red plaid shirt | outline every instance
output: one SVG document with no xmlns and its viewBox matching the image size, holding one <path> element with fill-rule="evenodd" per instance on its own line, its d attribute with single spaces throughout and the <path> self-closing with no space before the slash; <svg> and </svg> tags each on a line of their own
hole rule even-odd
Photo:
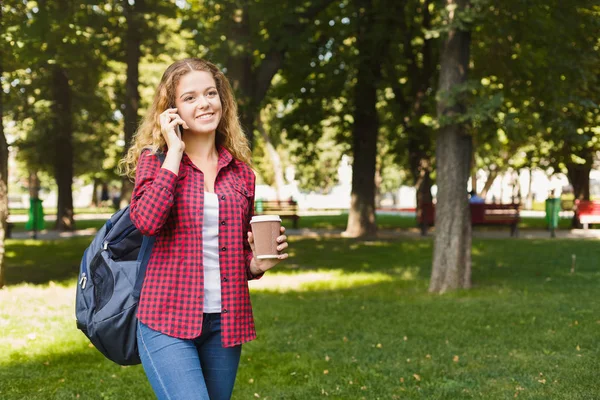
<svg viewBox="0 0 600 400">
<path fill-rule="evenodd" d="M 143 151 L 137 165 L 135 186 L 133 191 L 130 212 L 132 222 L 145 235 L 156 237 L 146 274 L 138 308 L 138 319 L 153 329 L 174 337 L 185 339 L 197 338 L 201 333 L 203 315 L 204 285 L 202 236 L 204 196 L 204 175 L 191 161 L 187 155 L 183 155 L 178 176 L 161 166 L 159 159 L 148 151 Z M 252 253 L 247 240 L 250 219 L 253 213 L 255 178 L 253 171 L 244 163 L 233 158 L 226 149 L 220 147 L 215 188 L 219 201 L 219 259 L 221 275 L 222 329 L 222 343 L 224 347 L 231 347 L 254 339 L 256 335 L 247 281 L 254 278 L 249 269 Z"/>
</svg>

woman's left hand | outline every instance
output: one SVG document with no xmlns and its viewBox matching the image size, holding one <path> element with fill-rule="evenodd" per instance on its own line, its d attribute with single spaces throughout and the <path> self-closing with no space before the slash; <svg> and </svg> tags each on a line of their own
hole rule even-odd
<svg viewBox="0 0 600 400">
<path fill-rule="evenodd" d="M 258 275 L 264 273 L 278 264 L 289 257 L 289 253 L 282 253 L 288 248 L 287 237 L 285 234 L 285 227 L 281 226 L 280 231 L 281 235 L 277 237 L 277 249 L 279 253 L 278 258 L 261 259 L 257 259 L 255 251 L 255 247 L 254 238 L 252 232 L 248 232 L 248 242 L 254 255 L 250 265 L 250 268 L 253 275 Z"/>
</svg>

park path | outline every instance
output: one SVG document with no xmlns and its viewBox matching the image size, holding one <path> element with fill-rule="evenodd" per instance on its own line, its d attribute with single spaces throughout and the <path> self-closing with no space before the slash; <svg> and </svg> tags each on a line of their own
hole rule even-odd
<svg viewBox="0 0 600 400">
<path fill-rule="evenodd" d="M 412 228 L 410 229 L 380 229 L 378 232 L 378 238 L 412 238 L 416 239 L 429 238 L 433 238 L 435 234 L 433 228 L 426 237 L 421 236 L 419 228 Z M 573 229 L 569 230 L 556 230 L 556 237 L 562 239 L 600 239 L 600 229 Z M 343 237 L 343 230 L 315 229 L 287 229 L 288 234 L 292 236 L 315 237 Z M 476 228 L 473 231 L 473 238 L 494 239 L 506 239 L 511 238 L 509 229 L 490 229 L 480 230 Z M 550 238 L 550 232 L 545 230 L 531 230 L 519 230 L 519 236 L 514 240 L 523 239 L 545 239 Z"/>
<path fill-rule="evenodd" d="M 434 230 L 430 231 L 429 235 L 425 237 L 421 236 L 418 228 L 400 230 L 384 229 L 379 230 L 378 237 L 382 239 L 409 238 L 418 240 L 423 238 L 428 239 L 432 238 L 435 234 Z M 339 238 L 343 237 L 343 231 L 332 229 L 290 229 L 286 230 L 289 236 L 304 237 L 324 237 Z M 52 230 L 45 230 L 38 233 L 38 239 L 43 240 L 65 239 L 73 237 L 94 235 L 97 230 L 93 228 L 77 230 L 71 232 L 59 232 Z M 574 229 L 570 230 L 556 230 L 556 237 L 560 239 L 600 239 L 600 229 Z M 477 228 L 473 230 L 473 238 L 494 239 L 510 239 L 510 234 L 508 229 L 489 229 L 481 230 Z M 550 233 L 545 230 L 520 230 L 518 238 L 514 238 L 514 240 L 525 239 L 550 239 Z M 32 237 L 30 232 L 13 232 L 12 238 L 19 239 L 24 239 Z"/>
</svg>

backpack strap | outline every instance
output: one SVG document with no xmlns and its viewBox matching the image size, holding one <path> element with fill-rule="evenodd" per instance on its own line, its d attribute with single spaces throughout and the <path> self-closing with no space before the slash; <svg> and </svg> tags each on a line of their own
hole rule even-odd
<svg viewBox="0 0 600 400">
<path fill-rule="evenodd" d="M 136 282 L 133 293 L 133 297 L 137 299 L 139 298 L 145 276 L 146 270 L 151 253 L 151 251 L 155 241 L 155 237 L 143 236 L 143 240 L 138 256 L 138 260 L 140 263 L 140 265 Z"/>
<path fill-rule="evenodd" d="M 146 270 L 155 240 L 155 237 L 151 236 L 143 236 L 142 244 L 136 260 L 140 262 L 140 266 L 139 268 L 135 286 L 132 294 L 135 299 L 139 299 L 145 276 Z M 161 163 L 161 165 L 164 161 L 166 156 L 163 152 L 159 150 L 156 155 Z"/>
</svg>

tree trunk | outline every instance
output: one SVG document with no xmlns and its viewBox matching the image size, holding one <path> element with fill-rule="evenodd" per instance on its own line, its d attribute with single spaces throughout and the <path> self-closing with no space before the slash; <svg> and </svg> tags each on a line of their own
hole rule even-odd
<svg viewBox="0 0 600 400">
<path fill-rule="evenodd" d="M 139 84 L 139 63 L 141 56 L 141 34 L 144 30 L 142 26 L 144 20 L 142 12 L 144 5 L 144 0 L 136 0 L 132 6 L 128 2 L 124 2 L 124 13 L 127 21 L 126 42 L 126 60 L 127 70 L 124 117 L 124 133 L 125 145 L 123 155 L 127 154 L 138 125 L 138 113 L 140 97 L 138 88 Z M 121 199 L 122 205 L 126 204 L 132 196 L 133 184 L 127 177 L 123 177 L 121 188 Z"/>
<path fill-rule="evenodd" d="M 72 189 L 73 173 L 73 137 L 72 110 L 72 96 L 68 78 L 65 70 L 56 64 L 52 71 L 54 101 L 52 106 L 54 119 L 54 138 L 55 136 L 54 165 L 55 178 L 58 188 L 57 214 L 56 227 L 57 230 L 74 230 L 74 221 Z"/>
<path fill-rule="evenodd" d="M 282 191 L 284 184 L 284 174 L 280 156 L 275 148 L 272 143 L 269 136 L 265 130 L 259 113 L 259 120 L 257 123 L 257 127 L 265 143 L 266 148 L 273 168 L 274 178 L 274 182 L 277 196 L 277 200 L 282 200 Z"/>
<path fill-rule="evenodd" d="M 513 203 L 521 203 L 522 193 L 520 182 L 520 177 L 521 173 L 519 169 L 519 171 L 515 170 L 512 174 L 513 183 L 512 202 Z"/>
<path fill-rule="evenodd" d="M 493 184 L 495 180 L 498 175 L 498 168 L 494 168 L 496 169 L 490 169 L 483 188 L 481 192 L 481 196 L 482 198 L 486 198 L 488 192 Z"/>
<path fill-rule="evenodd" d="M 350 237 L 360 237 L 376 234 L 375 209 L 375 176 L 377 140 L 379 125 L 376 107 L 376 85 L 365 63 L 359 67 L 355 92 L 355 104 L 353 133 L 353 151 L 351 204 L 349 214 L 347 228 L 343 235 Z"/>
<path fill-rule="evenodd" d="M 251 101 L 247 103 L 246 102 L 247 106 L 240 107 L 240 123 L 248 141 L 251 151 L 254 147 L 254 131 L 256 127 L 255 124 L 256 117 L 259 112 L 258 108 L 251 104 L 253 102 Z"/>
<path fill-rule="evenodd" d="M 590 201 L 590 181 L 589 177 L 591 170 L 591 162 L 587 162 L 586 164 L 579 164 L 571 163 L 567 164 L 567 173 L 570 184 L 573 186 L 574 195 L 575 199 Z"/>
<path fill-rule="evenodd" d="M 375 177 L 375 207 L 376 209 L 381 207 L 381 203 L 383 199 L 381 186 L 383 179 L 382 175 L 381 174 L 381 166 L 377 167 L 376 166 Z"/>
<path fill-rule="evenodd" d="M 255 91 L 256 85 L 256 75 L 253 69 L 252 46 L 249 42 L 251 39 L 248 2 L 243 2 L 240 7 L 241 13 L 239 17 L 233 20 L 233 25 L 229 33 L 230 39 L 239 46 L 243 47 L 244 51 L 238 51 L 230 54 L 227 64 L 228 68 L 227 74 L 236 93 L 236 98 L 239 110 L 240 122 L 252 150 L 254 145 L 254 136 L 255 122 L 258 117 L 258 109 L 256 105 Z"/>
<path fill-rule="evenodd" d="M 239 7 L 241 13 L 236 15 L 232 25 L 229 29 L 229 39 L 238 47 L 242 47 L 241 51 L 231 52 L 227 63 L 228 69 L 228 77 L 236 93 L 241 125 L 253 150 L 254 142 L 254 132 L 258 115 L 263 101 L 271 85 L 272 80 L 275 75 L 282 67 L 285 56 L 289 49 L 290 43 L 289 38 L 301 35 L 309 25 L 303 21 L 312 21 L 334 1 L 331 0 L 312 1 L 308 7 L 302 15 L 296 15 L 295 21 L 287 20 L 286 29 L 282 31 L 282 37 L 271 37 L 269 41 L 273 46 L 265 51 L 265 55 L 260 63 L 256 64 L 253 54 L 256 49 L 265 46 L 261 43 L 255 43 L 251 42 L 252 34 L 250 24 L 250 17 L 259 20 L 260 15 L 249 16 L 250 2 L 242 1 Z"/>
<path fill-rule="evenodd" d="M 236 94 L 239 111 L 240 122 L 252 150 L 254 145 L 254 132 L 256 128 L 262 102 L 267 93 L 274 75 L 279 71 L 283 63 L 284 55 L 286 50 L 274 50 L 268 53 L 258 67 L 253 67 L 255 61 L 251 53 L 254 49 L 252 45 L 246 42 L 251 36 L 247 6 L 243 5 L 242 18 L 237 21 L 230 35 L 233 41 L 251 49 L 245 52 L 241 52 L 231 55 L 228 64 L 229 77 Z"/>
<path fill-rule="evenodd" d="M 0 290 L 5 284 L 5 241 L 7 229 L 7 221 L 9 209 L 8 208 L 8 188 L 6 176 L 3 172 L 0 178 Z M 4 132 L 1 132 L 1 139 L 2 143 L 0 145 L 3 147 L 0 161 L 3 168 L 7 159 L 3 157 L 9 153 L 4 151 L 6 141 L 4 136 Z"/>
<path fill-rule="evenodd" d="M 354 109 L 353 114 L 354 122 L 352 130 L 352 147 L 353 151 L 351 204 L 349 209 L 348 224 L 344 235 L 348 237 L 358 237 L 375 235 L 377 231 L 375 216 L 375 181 L 377 142 L 379 122 L 376 106 L 377 98 L 377 85 L 381 76 L 381 66 L 385 61 L 389 47 L 389 34 L 385 37 L 379 37 L 377 32 L 386 31 L 375 18 L 378 12 L 373 6 L 372 1 L 363 1 L 358 3 L 359 9 L 358 14 L 359 21 L 357 37 L 357 47 L 360 54 L 358 64 L 357 79 L 354 90 Z"/>
<path fill-rule="evenodd" d="M 431 189 L 433 182 L 431 178 L 431 163 L 429 158 L 426 153 L 416 153 L 411 152 L 409 156 L 411 172 L 415 183 L 416 193 L 416 208 L 417 220 L 421 219 L 423 207 L 421 206 L 425 203 L 431 203 L 433 200 L 431 192 Z"/>
<path fill-rule="evenodd" d="M 40 183 L 37 171 L 31 170 L 29 172 L 28 182 L 29 196 L 31 198 L 38 199 L 39 197 Z"/>
<path fill-rule="evenodd" d="M 473 168 L 472 169 L 470 178 L 471 180 L 471 185 L 472 191 L 476 194 L 478 193 L 477 188 L 477 171 L 475 167 Z M 475 161 L 474 156 L 472 160 L 471 159 L 472 164 L 470 165 L 475 165 Z"/>
<path fill-rule="evenodd" d="M 529 175 L 528 190 L 526 198 L 526 208 L 530 210 L 533 209 L 533 198 L 532 187 L 533 187 L 532 183 L 533 173 L 532 168 L 528 168 Z"/>
<path fill-rule="evenodd" d="M 8 208 L 8 155 L 9 157 L 8 144 L 4 133 L 3 124 L 3 108 L 4 92 L 0 90 L 0 289 L 5 285 L 5 241 L 7 228 Z M 3 66 L 0 60 L 0 76 L 3 76 Z M 0 6 L 0 21 L 2 18 L 2 11 Z"/>
<path fill-rule="evenodd" d="M 405 99 L 403 86 L 399 85 L 394 64 L 388 70 L 391 80 L 399 115 L 405 115 L 407 110 L 411 111 L 402 120 L 402 125 L 408 137 L 408 145 L 409 165 L 416 191 L 416 208 L 417 218 L 421 217 L 423 203 L 432 202 L 431 188 L 433 183 L 431 178 L 432 166 L 432 142 L 430 128 L 421 123 L 420 119 L 425 113 L 430 112 L 427 101 L 432 81 L 436 72 L 432 46 L 432 40 L 426 40 L 421 51 L 422 61 L 418 60 L 413 43 L 413 39 L 418 33 L 412 25 L 407 25 L 406 7 L 412 7 L 411 3 L 400 7 L 398 15 L 399 29 L 404 32 L 403 46 L 404 56 L 408 74 L 412 78 L 409 83 L 411 87 L 409 97 Z M 431 17 L 429 9 L 430 0 L 425 0 L 420 9 L 422 16 L 422 22 L 420 30 L 431 30 Z"/>
<path fill-rule="evenodd" d="M 96 178 L 94 178 L 93 183 L 93 187 L 92 196 L 90 204 L 94 207 L 100 207 L 100 202 L 97 195 L 97 191 L 100 184 L 100 179 Z"/>
<path fill-rule="evenodd" d="M 436 211 L 436 227 L 432 273 L 429 291 L 441 293 L 458 288 L 469 288 L 471 284 L 471 222 L 467 191 L 467 185 L 472 155 L 472 138 L 466 133 L 463 125 L 455 122 L 447 122 L 441 126 L 436 142 L 437 178 L 438 189 Z M 465 10 L 468 5 L 468 0 L 446 0 L 447 9 L 456 6 L 455 11 L 449 10 L 449 24 L 453 26 L 443 44 L 440 65 L 439 97 L 437 110 L 439 118 L 453 118 L 465 112 L 460 99 L 448 100 L 448 95 L 466 80 L 469 62 L 470 32 L 461 30 L 456 25 L 457 14 Z"/>
</svg>

